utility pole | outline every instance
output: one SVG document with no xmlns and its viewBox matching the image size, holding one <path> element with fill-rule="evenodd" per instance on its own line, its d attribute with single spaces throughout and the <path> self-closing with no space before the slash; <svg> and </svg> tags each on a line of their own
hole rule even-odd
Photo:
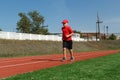
<svg viewBox="0 0 120 80">
<path fill-rule="evenodd" d="M 98 32 L 97 33 L 100 40 L 101 40 L 101 36 L 100 29 L 100 23 L 104 23 L 101 21 L 100 21 L 98 13 L 97 14 L 97 20 L 96 24 L 97 22 Z"/>
<path fill-rule="evenodd" d="M 104 24 L 104 41 L 106 39 L 105 28 L 106 26 Z"/>
<path fill-rule="evenodd" d="M 108 40 L 108 26 L 106 26 L 107 38 Z"/>
</svg>

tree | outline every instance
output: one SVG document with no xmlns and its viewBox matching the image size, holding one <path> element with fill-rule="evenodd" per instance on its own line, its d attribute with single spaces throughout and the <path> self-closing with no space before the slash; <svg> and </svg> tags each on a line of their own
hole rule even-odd
<svg viewBox="0 0 120 80">
<path fill-rule="evenodd" d="M 1 32 L 3 30 L 1 29 L 0 29 Z"/>
<path fill-rule="evenodd" d="M 44 23 L 44 17 L 40 15 L 39 14 L 37 11 L 31 11 L 33 12 L 29 12 L 28 15 L 30 16 L 32 24 L 32 33 L 42 34 L 43 32 L 42 31 L 42 27 Z"/>
<path fill-rule="evenodd" d="M 19 15 L 21 18 L 21 20 L 17 23 L 18 27 L 17 30 L 19 30 L 21 32 L 31 33 L 36 34 L 49 34 L 48 29 L 44 27 L 44 21 L 45 21 L 43 16 L 39 15 L 41 14 L 36 11 L 32 11 L 30 12 L 26 15 L 22 13 L 19 13 Z"/>
<path fill-rule="evenodd" d="M 17 28 L 16 28 L 18 32 L 27 33 L 31 33 L 31 24 L 30 19 L 25 15 L 27 14 L 21 13 L 18 14 L 21 18 L 19 22 L 17 22 Z"/>
<path fill-rule="evenodd" d="M 80 34 L 81 37 L 81 32 L 76 30 L 73 30 L 74 33 L 76 33 Z"/>
<path fill-rule="evenodd" d="M 109 38 L 111 40 L 116 40 L 116 36 L 113 34 L 111 34 Z"/>
</svg>

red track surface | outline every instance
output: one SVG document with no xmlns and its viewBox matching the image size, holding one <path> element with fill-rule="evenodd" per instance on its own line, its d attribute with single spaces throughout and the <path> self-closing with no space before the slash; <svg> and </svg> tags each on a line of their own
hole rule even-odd
<svg viewBox="0 0 120 80">
<path fill-rule="evenodd" d="M 72 63 L 69 60 L 69 53 L 67 57 L 68 57 L 68 60 L 64 62 L 61 62 L 62 54 L 56 54 L 54 55 L 37 56 L 30 57 L 18 58 L 12 58 L 0 59 L 0 78 L 3 78 L 16 75 L 16 74 L 20 74 L 33 71 L 36 70 L 44 69 L 47 68 L 55 66 L 58 66 L 63 64 L 67 64 Z M 86 52 L 76 53 L 74 54 L 75 58 L 75 61 L 74 62 L 82 60 L 84 60 L 92 58 L 96 58 L 101 56 L 105 56 L 110 54 L 114 54 L 115 53 L 120 52 L 120 50 L 109 50 L 107 51 L 91 52 Z"/>
</svg>

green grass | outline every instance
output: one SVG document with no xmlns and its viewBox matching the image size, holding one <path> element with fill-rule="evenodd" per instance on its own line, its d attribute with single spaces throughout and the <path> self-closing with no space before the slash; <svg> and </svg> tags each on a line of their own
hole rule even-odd
<svg viewBox="0 0 120 80">
<path fill-rule="evenodd" d="M 62 42 L 53 41 L 55 42 L 49 41 L 37 41 L 23 40 L 19 41 L 21 40 L 0 40 L 0 58 L 11 57 L 17 57 L 28 56 L 39 55 L 54 54 L 58 54 L 62 53 Z M 92 51 L 101 50 L 116 49 L 120 49 L 120 40 L 115 40 L 117 41 L 108 41 L 92 42 L 73 42 L 73 48 L 74 52 L 81 52 Z"/>
<path fill-rule="evenodd" d="M 61 66 L 51 68 L 38 71 L 33 72 L 20 75 L 14 76 L 10 78 L 4 79 L 2 80 L 120 80 L 120 53 L 112 55 L 111 55 L 98 58 L 92 59 L 87 60 L 83 61 L 76 62 L 72 64 L 63 65 Z"/>
</svg>

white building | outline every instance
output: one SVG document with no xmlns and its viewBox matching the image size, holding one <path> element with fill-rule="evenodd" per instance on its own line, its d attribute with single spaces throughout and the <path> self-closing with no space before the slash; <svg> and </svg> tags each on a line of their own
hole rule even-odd
<svg viewBox="0 0 120 80">
<path fill-rule="evenodd" d="M 116 33 L 115 36 L 116 34 L 116 39 L 119 40 L 120 40 L 120 33 Z"/>
</svg>

